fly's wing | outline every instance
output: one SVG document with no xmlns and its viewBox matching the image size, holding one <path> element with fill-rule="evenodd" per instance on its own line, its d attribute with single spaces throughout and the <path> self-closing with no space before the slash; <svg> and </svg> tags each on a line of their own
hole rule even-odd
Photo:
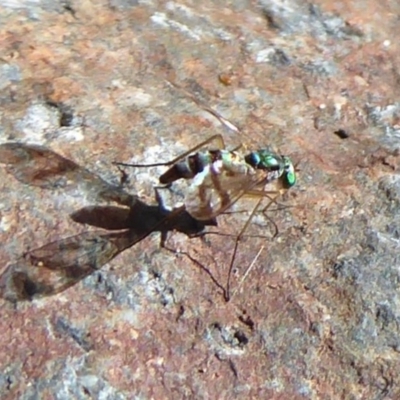
<svg viewBox="0 0 400 400">
<path fill-rule="evenodd" d="M 6 169 L 10 173 L 18 180 L 26 184 L 52 190 L 61 189 L 73 196 L 84 193 L 90 202 L 103 201 L 114 201 L 122 205 L 131 206 L 137 199 L 136 197 L 125 193 L 120 187 L 109 184 L 96 175 L 72 161 L 62 156 L 43 146 L 31 144 L 15 143 L 5 143 L 0 145 L 0 163 L 6 164 Z"/>
<path fill-rule="evenodd" d="M 26 253 L 13 264 L 9 265 L 0 276 L 0 297 L 13 302 L 38 298 L 55 294 L 68 288 L 100 268 L 124 250 L 134 244 L 142 238 L 130 230 L 116 233 L 87 232 L 50 243 Z"/>
<path fill-rule="evenodd" d="M 202 172 L 196 175 L 189 189 L 185 199 L 185 204 L 187 212 L 193 217 L 200 220 L 215 218 L 231 206 L 248 191 L 260 184 L 268 181 L 268 172 L 253 169 L 252 167 L 243 162 L 226 165 L 221 161 L 217 161 L 212 164 L 208 165 Z"/>
<path fill-rule="evenodd" d="M 58 196 L 56 200 L 71 201 L 74 207 L 80 206 L 79 210 L 69 214 L 75 221 L 110 229 L 129 229 L 122 232 L 111 233 L 89 232 L 65 238 L 27 252 L 4 270 L 0 276 L 0 296 L 10 301 L 27 300 L 58 293 L 73 285 L 105 264 L 124 250 L 145 237 L 155 230 L 173 229 L 178 222 L 177 218 L 179 213 L 168 213 L 160 207 L 149 206 L 118 188 L 109 184 L 79 165 L 42 146 L 14 143 L 0 144 L 0 162 L 6 164 L 6 168 L 15 178 L 24 183 L 50 190 Z M 126 207 L 99 206 L 81 207 L 82 200 L 96 203 L 114 201 Z"/>
</svg>

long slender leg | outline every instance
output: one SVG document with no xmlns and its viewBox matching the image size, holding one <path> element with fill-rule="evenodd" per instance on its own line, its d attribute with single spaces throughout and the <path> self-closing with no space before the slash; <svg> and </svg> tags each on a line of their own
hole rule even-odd
<svg viewBox="0 0 400 400">
<path fill-rule="evenodd" d="M 278 197 L 279 197 L 283 194 L 284 190 L 283 189 L 281 190 L 273 191 L 253 190 L 247 191 L 244 196 L 249 197 L 267 197 L 270 201 L 264 209 L 262 209 L 262 213 L 271 221 L 272 221 L 266 214 L 266 210 L 269 209 L 272 203 L 276 204 L 278 208 L 280 206 L 277 202 Z M 273 195 L 275 196 L 270 196 Z"/>
<path fill-rule="evenodd" d="M 195 146 L 177 157 L 172 160 L 167 162 L 148 164 L 133 164 L 117 162 L 113 162 L 114 165 L 118 165 L 132 167 L 149 167 L 164 166 L 168 166 L 173 165 L 182 159 L 195 152 L 199 149 L 214 141 L 218 142 L 217 148 L 221 149 L 225 149 L 225 144 L 223 138 L 221 134 L 216 134 Z"/>
<path fill-rule="evenodd" d="M 191 238 L 201 238 L 210 235 L 215 235 L 233 238 L 231 237 L 235 237 L 236 240 L 237 235 L 224 232 L 212 231 L 202 231 L 204 232 L 195 233 L 188 236 Z M 275 233 L 273 234 L 273 238 L 275 238 L 279 232 L 278 228 L 274 220 L 267 215 L 264 216 L 271 222 L 271 223 L 274 227 Z M 246 237 L 247 238 L 261 238 L 268 239 L 271 237 L 264 235 L 252 235 L 254 234 L 248 235 L 244 235 L 243 233 L 242 238 Z"/>
<path fill-rule="evenodd" d="M 261 204 L 263 199 L 265 196 L 259 194 L 264 194 L 270 192 L 260 191 L 253 191 L 252 195 L 256 195 L 260 197 L 257 202 L 252 211 L 249 217 L 239 233 L 236 238 L 235 243 L 234 249 L 232 255 L 228 271 L 228 276 L 226 290 L 226 296 L 225 300 L 228 301 L 230 300 L 230 278 L 239 244 L 239 243 L 244 236 L 244 233 L 258 209 Z M 263 210 L 264 211 L 272 204 L 276 202 L 276 198 L 280 195 L 279 191 L 278 194 L 274 198 L 270 198 L 271 201 L 268 204 Z M 278 234 L 278 229 L 275 223 L 270 217 L 266 216 L 273 224 L 275 228 L 275 232 L 274 237 Z M 248 274 L 248 272 L 245 273 Z"/>
<path fill-rule="evenodd" d="M 250 272 L 253 268 L 256 262 L 259 257 L 265 246 L 266 245 L 263 245 L 243 275 L 239 283 L 238 284 L 230 297 L 230 299 L 232 299 L 238 291 L 246 279 Z"/>
<path fill-rule="evenodd" d="M 218 281 L 213 275 L 210 270 L 206 267 L 199 261 L 187 252 L 185 251 L 179 251 L 179 252 L 165 245 L 165 242 L 163 248 L 168 251 L 176 255 L 177 254 L 185 256 L 199 268 L 205 273 L 207 274 L 210 279 L 218 289 L 222 291 L 223 295 L 224 298 L 228 297 L 227 296 L 226 290 Z"/>
<path fill-rule="evenodd" d="M 167 216 L 165 217 L 163 225 L 159 224 L 158 229 L 161 232 L 160 247 L 176 255 L 177 254 L 183 255 L 185 256 L 204 272 L 205 272 L 218 289 L 222 291 L 224 299 L 226 296 L 226 290 L 217 280 L 213 275 L 210 270 L 206 267 L 199 261 L 187 252 L 185 251 L 178 251 L 172 248 L 167 245 L 168 232 L 173 230 L 174 225 L 172 219 L 176 218 L 178 224 L 178 218 L 183 217 L 183 213 L 185 213 L 185 209 L 184 206 L 169 212 L 165 208 L 163 200 L 159 193 L 158 188 L 154 188 L 156 201 L 159 207 L 160 213 L 166 213 Z M 208 232 L 199 231 L 196 235 L 189 235 L 189 237 L 201 237 Z"/>
<path fill-rule="evenodd" d="M 259 191 L 255 190 L 247 192 L 246 193 L 245 195 L 251 197 L 258 197 L 263 196 L 269 198 L 270 200 L 266 207 L 264 207 L 261 211 L 267 219 L 268 219 L 275 225 L 271 218 L 267 216 L 266 212 L 270 207 L 272 203 L 276 204 L 277 208 L 276 210 L 280 210 L 292 207 L 294 206 L 290 205 L 278 204 L 277 199 L 287 190 L 283 189 L 279 190 L 281 191 Z M 272 197 L 271 196 L 269 196 L 274 194 L 276 196 Z"/>
<path fill-rule="evenodd" d="M 242 238 L 243 234 L 248 226 L 252 218 L 260 205 L 262 201 L 261 197 L 257 202 L 250 215 L 246 222 L 239 233 L 236 238 L 235 243 L 234 249 L 232 254 L 230 263 L 228 271 L 228 275 L 226 289 L 226 296 L 225 300 L 228 301 L 230 300 L 230 282 L 231 274 L 239 243 Z"/>
<path fill-rule="evenodd" d="M 266 197 L 269 198 L 272 202 L 276 203 L 276 198 L 280 196 L 282 194 L 281 192 L 277 190 L 273 191 L 255 190 L 249 190 L 248 192 L 247 190 L 243 196 L 250 197 L 257 197 L 255 198 L 264 197 L 262 198 Z M 275 197 L 270 197 L 273 196 Z"/>
<path fill-rule="evenodd" d="M 198 260 L 186 251 L 178 251 L 167 245 L 167 231 L 162 231 L 161 236 L 160 247 L 169 252 L 175 255 L 179 254 L 185 256 L 194 264 L 204 272 L 210 279 L 218 289 L 222 291 L 223 297 L 226 298 L 227 296 L 226 289 L 218 281 L 214 276 L 211 271 Z M 198 236 L 204 234 L 207 232 L 201 232 Z"/>
<path fill-rule="evenodd" d="M 242 148 L 246 147 L 241 143 L 241 144 L 238 145 L 231 150 L 233 152 L 235 152 L 241 149 Z"/>
</svg>

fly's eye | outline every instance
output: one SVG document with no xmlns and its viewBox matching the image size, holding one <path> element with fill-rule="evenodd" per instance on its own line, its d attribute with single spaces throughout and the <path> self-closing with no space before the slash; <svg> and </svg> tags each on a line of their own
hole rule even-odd
<svg viewBox="0 0 400 400">
<path fill-rule="evenodd" d="M 296 175 L 294 171 L 293 171 L 286 173 L 286 183 L 288 187 L 291 187 L 295 185 L 296 181 Z"/>
<path fill-rule="evenodd" d="M 285 160 L 285 168 L 284 166 L 285 172 L 285 177 L 286 181 L 285 183 L 288 188 L 289 188 L 295 185 L 296 181 L 296 175 L 294 167 L 291 161 L 291 160 L 286 157 L 285 156 L 284 162 Z"/>
</svg>

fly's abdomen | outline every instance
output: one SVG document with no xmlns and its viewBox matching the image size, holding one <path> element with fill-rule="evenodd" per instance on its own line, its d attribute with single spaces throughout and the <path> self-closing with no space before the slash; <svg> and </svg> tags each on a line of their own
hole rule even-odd
<svg viewBox="0 0 400 400">
<path fill-rule="evenodd" d="M 163 174 L 160 176 L 159 180 L 161 184 L 169 184 L 179 179 L 190 179 L 194 178 L 197 174 L 202 172 L 206 166 L 221 158 L 221 150 L 214 150 L 216 151 L 211 151 L 196 153 L 176 163 Z"/>
</svg>

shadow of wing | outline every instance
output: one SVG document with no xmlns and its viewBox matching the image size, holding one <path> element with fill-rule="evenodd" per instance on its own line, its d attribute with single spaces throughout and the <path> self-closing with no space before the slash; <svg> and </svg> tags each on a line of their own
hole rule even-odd
<svg viewBox="0 0 400 400">
<path fill-rule="evenodd" d="M 75 222 L 109 230 L 116 230 L 129 229 L 132 225 L 130 221 L 131 210 L 127 208 L 108 206 L 87 206 L 89 207 L 84 207 L 70 214 L 70 218 Z"/>
<path fill-rule="evenodd" d="M 70 287 L 100 268 L 124 250 L 130 247 L 142 238 L 131 231 L 124 231 L 112 233 L 87 232 L 59 240 L 30 251 L 21 256 L 15 263 L 8 266 L 0 277 L 0 297 L 13 302 L 23 300 L 29 300 L 58 293 Z"/>
<path fill-rule="evenodd" d="M 93 203 L 101 201 L 114 201 L 122 205 L 131 206 L 138 198 L 129 194 L 124 191 L 119 187 L 108 183 L 95 174 L 64 157 L 43 146 L 32 144 L 17 143 L 9 142 L 0 145 L 0 163 L 6 164 L 6 170 L 22 183 L 47 189 L 62 189 L 74 195 L 83 193 L 88 194 Z"/>
</svg>

